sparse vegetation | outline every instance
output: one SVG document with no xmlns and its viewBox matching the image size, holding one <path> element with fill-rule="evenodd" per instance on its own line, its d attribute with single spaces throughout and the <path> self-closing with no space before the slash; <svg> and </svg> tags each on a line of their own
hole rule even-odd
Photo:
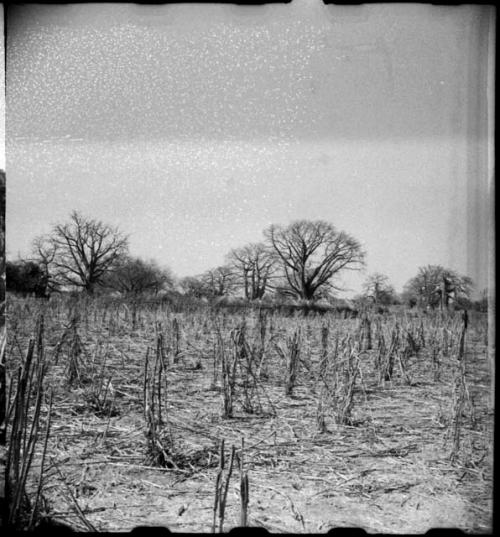
<svg viewBox="0 0 500 537">
<path fill-rule="evenodd" d="M 61 295 L 44 300 L 11 296 L 8 303 L 9 332 L 7 374 L 13 394 L 23 382 L 15 372 L 26 365 L 26 356 L 34 356 L 45 377 L 35 385 L 53 392 L 50 414 L 48 398 L 25 397 L 20 416 L 43 416 L 36 442 L 30 444 L 31 471 L 24 470 L 23 495 L 44 519 L 60 520 L 78 529 L 127 530 L 151 519 L 174 530 L 210 531 L 244 524 L 291 531 L 315 531 L 321 521 L 326 527 L 343 525 L 339 518 L 329 518 L 330 490 L 340 502 L 359 501 L 368 515 L 355 523 L 368 530 L 381 531 L 390 523 L 420 532 L 428 529 L 415 506 L 432 509 L 436 495 L 446 500 L 457 526 L 476 531 L 490 529 L 493 414 L 488 410 L 489 372 L 485 342 L 486 315 L 470 311 L 465 333 L 462 312 L 410 312 L 403 307 L 393 307 L 389 313 L 365 312 L 361 318 L 344 318 L 343 312 L 285 312 L 252 308 L 232 311 L 199 302 L 198 309 L 174 310 L 166 302 L 123 299 Z M 237 446 L 245 438 L 245 467 L 242 449 L 233 449 L 233 464 L 224 469 L 222 443 Z M 387 501 L 407 504 L 402 512 L 389 509 L 381 519 L 377 499 L 381 493 Z M 9 421 L 8 438 L 19 438 L 19 426 Z M 311 515 L 308 501 L 313 498 L 323 512 Z M 239 483 L 229 484 L 233 467 L 240 469 Z M 446 519 L 434 511 L 433 526 Z M 42 346 L 31 336 L 43 331 Z M 473 497 L 475 509 L 462 510 Z M 168 504 L 162 504 L 164 491 L 168 491 Z"/>
</svg>

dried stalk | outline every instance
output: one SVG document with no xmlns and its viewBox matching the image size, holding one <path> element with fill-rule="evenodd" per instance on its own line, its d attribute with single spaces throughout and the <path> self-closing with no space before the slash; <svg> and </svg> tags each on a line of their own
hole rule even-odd
<svg viewBox="0 0 500 537">
<path fill-rule="evenodd" d="M 222 483 L 222 479 L 224 467 L 225 454 L 224 451 L 224 439 L 221 440 L 219 455 L 219 463 L 218 470 L 216 478 L 215 491 L 215 495 L 213 509 L 213 514 L 212 533 L 215 533 L 218 508 L 220 500 Z"/>
<path fill-rule="evenodd" d="M 276 347 L 283 360 L 285 361 L 285 396 L 291 396 L 295 387 L 300 355 L 300 345 L 301 341 L 300 332 L 300 328 L 296 329 L 291 337 L 287 337 L 286 342 L 286 346 L 278 345 Z"/>
<path fill-rule="evenodd" d="M 39 501 L 42 493 L 43 485 L 44 472 L 45 468 L 45 463 L 50 432 L 52 412 L 53 400 L 53 391 L 51 390 L 49 401 L 49 406 L 48 411 L 46 428 L 43 447 L 40 467 L 40 471 L 37 489 L 35 497 L 35 502 L 31 514 L 28 526 L 28 529 L 33 529 L 35 522 L 39 518 L 38 507 Z"/>
<path fill-rule="evenodd" d="M 146 429 L 145 434 L 147 442 L 147 461 L 154 466 L 179 468 L 173 459 L 173 443 L 171 435 L 165 434 L 168 422 L 167 416 L 163 417 L 162 407 L 167 408 L 166 393 L 167 395 L 167 379 L 165 376 L 165 390 L 162 392 L 162 379 L 164 367 L 163 362 L 163 357 L 158 344 L 157 351 L 155 356 L 155 360 L 151 369 L 149 361 L 149 347 L 146 354 L 146 358 L 144 366 L 143 389 L 143 405 L 144 417 L 146 424 Z"/>
<path fill-rule="evenodd" d="M 224 342 L 219 332 L 218 336 L 219 348 L 221 368 L 222 368 L 222 387 L 223 409 L 223 418 L 231 418 L 233 415 L 233 403 L 235 394 L 236 382 L 236 373 L 239 357 L 237 345 L 234 345 L 236 334 L 232 331 L 233 351 L 232 360 L 226 353 L 224 347 Z"/>
<path fill-rule="evenodd" d="M 219 509 L 219 533 L 223 533 L 223 529 L 228 490 L 229 488 L 229 484 L 232 473 L 234 463 L 235 451 L 235 446 L 232 446 L 232 448 L 229 466 L 223 489 L 222 495 L 220 496 Z"/>
<path fill-rule="evenodd" d="M 240 515 L 240 527 L 247 527 L 248 517 L 249 491 L 248 472 L 244 470 L 244 438 L 242 438 L 241 443 L 241 454 L 239 458 L 240 462 L 240 498 L 241 502 Z"/>
<path fill-rule="evenodd" d="M 37 328 L 37 352 L 35 360 L 35 339 L 30 339 L 26 356 L 24 362 L 17 372 L 17 389 L 11 409 L 8 413 L 8 422 L 12 421 L 10 428 L 10 436 L 6 459 L 5 480 L 5 507 L 7 511 L 5 519 L 8 526 L 14 529 L 23 529 L 31 527 L 36 522 L 38 502 L 41 492 L 41 483 L 39 485 L 35 500 L 35 507 L 31 506 L 26 490 L 26 486 L 31 469 L 39 434 L 40 424 L 40 417 L 44 391 L 43 383 L 47 368 L 44 358 L 43 347 L 43 321 L 40 317 Z M 52 396 L 48 417 L 48 425 L 45 437 L 43 460 L 45 456 L 52 403 Z"/>
</svg>

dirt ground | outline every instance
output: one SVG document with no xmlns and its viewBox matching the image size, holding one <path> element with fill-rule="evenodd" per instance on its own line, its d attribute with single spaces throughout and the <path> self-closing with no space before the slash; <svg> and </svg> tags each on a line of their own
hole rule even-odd
<svg viewBox="0 0 500 537">
<path fill-rule="evenodd" d="M 182 330 L 181 353 L 177 364 L 170 360 L 167 372 L 167 421 L 173 452 L 182 453 L 187 463 L 178 469 L 153 467 L 147 462 L 143 402 L 143 370 L 147 346 L 154 348 L 155 330 L 145 320 L 135 331 L 103 323 L 81 323 L 82 363 L 88 363 L 104 348 L 103 378 L 112 378 L 116 415 L 97 415 L 88 405 L 83 384 L 68 388 L 64 352 L 47 374 L 56 393 L 44 491 L 45 507 L 50 516 L 83 531 L 88 530 L 77 513 L 75 503 L 98 531 L 128 531 L 139 525 L 166 526 L 173 532 L 211 532 L 219 441 L 224 438 L 227 460 L 232 445 L 239 449 L 244 438 L 244 459 L 249 481 L 248 525 L 262 527 L 272 532 L 314 533 L 340 527 L 360 527 L 371 533 L 422 533 L 431 528 L 452 527 L 475 533 L 491 533 L 492 526 L 493 413 L 489 405 L 491 387 L 484 334 L 484 318 L 481 329 L 469 331 L 466 350 L 468 390 L 475 417 L 463 416 L 460 457 L 450 462 L 448 417 L 452 388 L 452 363 L 442 364 L 441 378 L 436 382 L 430 370 L 428 353 L 423 352 L 408 362 L 411 385 L 398 374 L 381 386 L 373 374 L 374 351 L 367 351 L 361 358 L 362 376 L 356 386 L 352 425 L 338 425 L 327 419 L 327 431 L 319 433 L 316 426 L 317 388 L 307 367 L 301 368 L 293 395 L 285 397 L 279 371 L 279 357 L 273 353 L 270 376 L 262 386 L 262 414 L 246 414 L 237 402 L 233 419 L 221 419 L 221 388 L 213 384 L 209 329 L 193 333 L 187 320 L 178 314 Z M 229 484 L 224 531 L 240 525 L 239 470 L 234 471 Z M 34 324 L 33 314 L 18 319 L 9 342 L 13 364 L 24 350 Z M 52 314 L 45 331 L 47 356 L 53 355 L 68 316 Z M 314 365 L 318 359 L 316 348 L 323 320 L 308 320 L 310 333 L 308 363 Z M 276 318 L 277 332 L 307 321 Z M 347 331 L 355 328 L 356 320 L 332 320 L 332 325 Z"/>
</svg>

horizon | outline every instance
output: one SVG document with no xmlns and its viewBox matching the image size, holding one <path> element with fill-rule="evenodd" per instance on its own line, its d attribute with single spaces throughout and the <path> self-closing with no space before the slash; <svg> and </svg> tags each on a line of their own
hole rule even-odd
<svg viewBox="0 0 500 537">
<path fill-rule="evenodd" d="M 361 287 L 359 290 L 337 289 L 335 293 L 331 293 L 331 297 L 335 299 L 352 299 L 362 295 Z M 203 275 L 203 273 L 189 274 L 178 274 L 171 270 L 170 266 L 163 264 L 157 264 L 161 269 L 165 269 L 170 271 L 174 279 L 174 287 L 176 287 L 184 277 L 198 277 Z M 363 280 L 361 286 L 365 282 L 370 275 L 374 275 L 377 271 L 369 272 L 364 268 L 345 268 L 344 271 L 363 274 Z M 393 286 L 395 293 L 399 296 L 404 292 L 404 288 L 410 279 L 417 276 L 419 269 L 431 265 L 437 265 L 432 263 L 416 267 L 414 273 L 405 283 L 400 289 Z M 29 255 L 22 255 L 19 251 L 16 257 L 8 260 L 13 262 L 20 261 L 24 262 L 37 260 Z M 146 262 L 153 262 L 158 263 L 157 259 L 139 256 L 129 250 L 125 253 L 132 258 L 142 259 Z M 487 289 L 477 289 L 474 281 L 471 297 L 482 295 L 480 294 Z M 123 229 L 117 229 L 121 232 L 129 239 L 130 237 Z M 337 285 L 339 276 L 334 275 L 333 280 Z M 287 226 L 294 223 L 297 220 L 293 220 L 283 225 Z M 218 268 L 215 265 L 207 268 L 207 270 Z M 70 214 L 64 222 L 70 222 Z M 233 295 L 238 296 L 242 289 Z M 264 242 L 264 237 L 261 241 L 252 241 L 255 242 Z M 85 219 L 87 215 L 81 214 Z M 445 269 L 450 269 L 450 267 L 442 267 Z M 393 285 L 389 278 L 389 284 Z M 109 224 L 109 222 L 102 222 L 105 224 Z M 460 276 L 465 276 L 465 274 L 460 274 Z M 225 262 L 220 265 L 227 264 Z M 101 220 L 97 218 L 95 220 Z"/>
<path fill-rule="evenodd" d="M 272 223 L 285 225 L 299 219 L 325 220 L 359 240 L 367 253 L 366 271 L 342 274 L 341 283 L 356 295 L 367 275 L 377 272 L 387 275 L 398 293 L 421 265 L 441 265 L 473 278 L 477 294 L 488 286 L 488 256 L 491 250 L 491 220 L 488 190 L 492 185 L 491 45 L 494 11 L 482 6 L 443 7 L 412 5 L 329 6 L 309 0 L 241 9 L 219 5 L 136 6 L 132 5 L 18 5 L 7 17 L 7 137 L 6 141 L 7 195 L 7 256 L 28 256 L 31 241 L 76 210 L 118 228 L 130 237 L 130 253 L 170 268 L 177 277 L 194 276 L 224 263 L 224 257 L 231 249 L 262 240 L 262 231 Z"/>
</svg>

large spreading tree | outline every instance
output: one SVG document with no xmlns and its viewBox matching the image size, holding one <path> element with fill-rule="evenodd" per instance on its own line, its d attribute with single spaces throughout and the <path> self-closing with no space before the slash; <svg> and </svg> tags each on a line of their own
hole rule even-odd
<svg viewBox="0 0 500 537">
<path fill-rule="evenodd" d="M 71 214 L 68 222 L 55 225 L 49 234 L 35 239 L 34 247 L 39 252 L 51 254 L 46 259 L 47 265 L 51 278 L 62 286 L 69 286 L 78 288 L 91 295 L 117 261 L 128 251 L 128 239 L 116 228 L 95 219 L 86 217 L 75 211 Z"/>
<path fill-rule="evenodd" d="M 314 221 L 301 220 L 294 222 L 288 226 L 271 225 L 264 233 L 273 252 L 274 257 L 281 267 L 282 273 L 290 292 L 298 298 L 308 300 L 314 300 L 333 288 L 332 279 L 342 270 L 357 269 L 363 267 L 365 255 L 359 242 L 345 232 L 337 230 L 333 225 L 322 220 Z"/>
</svg>

